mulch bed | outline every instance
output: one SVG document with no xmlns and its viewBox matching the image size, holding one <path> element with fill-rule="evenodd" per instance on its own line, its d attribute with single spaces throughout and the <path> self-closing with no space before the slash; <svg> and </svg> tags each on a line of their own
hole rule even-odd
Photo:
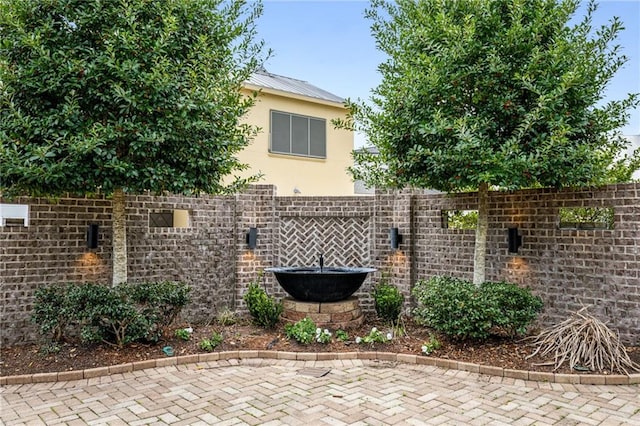
<svg viewBox="0 0 640 426">
<path fill-rule="evenodd" d="M 211 336 L 214 331 L 223 334 L 224 341 L 215 351 L 256 350 L 267 350 L 297 352 L 340 352 L 373 351 L 402 353 L 419 355 L 423 344 L 433 333 L 428 329 L 409 321 L 405 325 L 405 334 L 383 344 L 358 344 L 354 342 L 356 336 L 364 336 L 375 326 L 386 334 L 389 328 L 368 317 L 363 326 L 355 330 L 348 330 L 350 341 L 342 342 L 334 338 L 331 343 L 303 345 L 285 337 L 283 324 L 270 331 L 254 326 L 245 318 L 233 325 L 225 326 L 215 325 L 191 325 L 194 330 L 190 339 L 186 341 L 176 337 L 173 333 L 176 327 L 168 331 L 164 340 L 156 343 L 135 343 L 120 347 L 104 344 L 85 344 L 75 341 L 63 342 L 55 347 L 47 344 L 32 344 L 0 348 L 0 376 L 79 370 L 166 357 L 163 347 L 171 346 L 175 356 L 204 353 L 199 346 L 200 341 Z M 551 360 L 537 357 L 526 359 L 534 350 L 524 339 L 492 338 L 482 342 L 474 341 L 457 342 L 438 336 L 442 346 L 430 355 L 441 358 L 512 369 L 545 372 L 554 372 L 553 366 L 548 364 Z M 555 372 L 582 374 L 619 374 L 619 372 L 604 371 L 594 372 L 572 370 L 564 366 Z M 640 365 L 640 347 L 626 348 L 632 360 Z"/>
</svg>

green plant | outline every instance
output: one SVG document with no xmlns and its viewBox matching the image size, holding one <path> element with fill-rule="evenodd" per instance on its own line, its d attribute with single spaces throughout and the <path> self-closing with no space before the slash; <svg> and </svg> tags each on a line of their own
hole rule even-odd
<svg viewBox="0 0 640 426">
<path fill-rule="evenodd" d="M 70 297 L 77 309 L 77 315 L 81 322 L 81 336 L 84 341 L 97 342 L 97 341 L 114 342 L 119 346 L 148 337 L 155 324 L 156 316 L 152 309 L 144 305 L 140 306 L 135 304 L 131 298 L 132 286 L 125 284 L 115 287 L 108 287 L 98 284 L 91 283 L 74 287 Z"/>
<path fill-rule="evenodd" d="M 441 343 L 440 342 L 434 335 L 430 335 L 429 339 L 428 341 L 423 343 L 421 350 L 424 355 L 428 355 L 430 354 L 441 347 Z"/>
<path fill-rule="evenodd" d="M 53 354 L 59 353 L 61 349 L 60 343 L 52 341 L 45 344 L 40 347 L 39 352 L 41 355 L 46 356 Z"/>
<path fill-rule="evenodd" d="M 34 297 L 35 297 L 31 317 L 31 321 L 39 325 L 40 333 L 44 335 L 50 335 L 52 341 L 57 342 L 63 339 L 67 327 L 75 318 L 75 311 L 68 298 L 69 288 L 75 284 L 64 284 L 62 285 L 52 285 L 38 288 L 35 292 Z"/>
<path fill-rule="evenodd" d="M 388 278 L 385 274 L 381 280 L 380 283 L 373 288 L 372 294 L 374 301 L 374 307 L 379 318 L 389 324 L 395 324 L 398 320 L 402 311 L 404 301 L 404 297 L 397 287 L 388 283 Z"/>
<path fill-rule="evenodd" d="M 347 332 L 343 330 L 340 329 L 335 332 L 335 334 L 336 338 L 340 341 L 345 342 L 349 340 L 349 336 Z"/>
<path fill-rule="evenodd" d="M 443 227 L 448 229 L 467 230 L 471 229 L 475 230 L 477 226 L 478 216 L 478 210 L 443 210 L 442 215 Z"/>
<path fill-rule="evenodd" d="M 351 173 L 370 187 L 419 187 L 451 192 L 477 190 L 477 221 L 474 257 L 474 284 L 484 283 L 489 219 L 488 193 L 495 188 L 510 189 L 540 187 L 584 186 L 629 181 L 639 163 L 640 151 L 624 154 L 629 145 L 617 130 L 640 101 L 639 93 L 630 93 L 621 100 L 599 103 L 611 79 L 628 60 L 616 46 L 616 39 L 625 26 L 614 16 L 606 25 L 594 26 L 596 3 L 590 2 L 582 19 L 572 21 L 581 2 L 575 0 L 527 1 L 525 8 L 519 2 L 422 0 L 418 1 L 373 0 L 367 12 L 376 44 L 385 54 L 385 61 L 380 65 L 381 81 L 370 101 L 347 102 L 350 114 L 343 120 L 334 120 L 334 125 L 365 133 L 374 149 L 356 150 Z"/>
<path fill-rule="evenodd" d="M 330 343 L 332 338 L 332 333 L 327 329 L 316 328 L 315 340 L 319 343 L 326 344 Z"/>
<path fill-rule="evenodd" d="M 237 172 L 245 169 L 237 154 L 250 144 L 259 128 L 241 120 L 256 102 L 257 93 L 247 95 L 238 90 L 269 56 L 256 36 L 256 18 L 263 12 L 260 2 L 234 1 L 230 2 L 178 0 L 156 2 L 145 0 L 110 1 L 85 0 L 81 2 L 57 1 L 42 3 L 2 0 L 0 4 L 0 181 L 0 194 L 58 195 L 65 192 L 113 195 L 113 245 L 117 255 L 126 254 L 126 245 L 117 231 L 126 227 L 124 193 L 163 192 L 185 194 L 234 192 L 259 178 L 255 176 L 240 177 Z M 112 284 L 127 282 L 126 262 L 114 262 Z"/>
<path fill-rule="evenodd" d="M 496 327 L 495 332 L 509 336 L 520 336 L 525 335 L 530 324 L 536 319 L 538 314 L 543 309 L 543 303 L 540 297 L 532 295 L 529 289 L 523 288 L 511 283 L 503 282 L 487 282 L 482 284 L 480 289 L 488 299 L 492 300 L 497 309 L 496 315 L 493 319 L 493 325 Z"/>
<path fill-rule="evenodd" d="M 190 296 L 191 288 L 187 285 L 180 282 L 164 281 L 131 285 L 128 291 L 133 302 L 141 306 L 145 306 L 153 309 L 156 316 L 156 321 L 159 327 L 168 327 L 173 323 L 181 311 L 190 301 Z"/>
<path fill-rule="evenodd" d="M 64 338 L 66 330 L 72 324 L 80 329 L 75 333 L 85 341 L 103 341 L 109 343 L 113 342 L 120 346 L 133 341 L 142 340 L 158 340 L 162 334 L 162 330 L 174 320 L 188 300 L 189 287 L 180 283 L 160 282 L 158 283 L 124 284 L 114 287 L 109 287 L 93 283 L 43 287 L 36 291 L 32 320 L 39 325 L 42 334 L 52 334 L 53 341 L 58 341 Z"/>
<path fill-rule="evenodd" d="M 309 344 L 313 342 L 316 336 L 316 324 L 309 318 L 307 317 L 299 321 L 294 324 L 287 324 L 285 327 L 285 333 L 288 338 L 293 339 L 302 344 Z"/>
<path fill-rule="evenodd" d="M 268 296 L 266 292 L 258 283 L 262 276 L 260 273 L 257 280 L 250 283 L 246 292 L 243 297 L 244 300 L 255 324 L 263 327 L 270 328 L 274 327 L 278 322 L 283 309 L 282 302 L 277 302 L 273 296 Z"/>
<path fill-rule="evenodd" d="M 370 332 L 366 336 L 362 337 L 356 337 L 356 343 L 360 344 L 361 343 L 366 343 L 370 344 L 377 343 L 384 343 L 393 338 L 392 332 L 385 335 L 375 327 L 373 327 Z"/>
<path fill-rule="evenodd" d="M 511 283 L 485 283 L 479 287 L 468 281 L 451 277 L 436 276 L 426 281 L 419 281 L 414 288 L 413 293 L 419 305 L 414 311 L 415 319 L 450 337 L 461 340 L 470 338 L 485 339 L 493 334 L 521 335 L 525 333 L 528 326 L 542 307 L 541 299 L 531 294 L 529 290 L 520 288 Z"/>
<path fill-rule="evenodd" d="M 193 330 L 189 331 L 191 330 L 184 328 L 175 330 L 175 333 L 174 333 L 176 337 L 182 340 L 187 341 L 191 339 L 192 331 Z"/>
<path fill-rule="evenodd" d="M 199 347 L 203 350 L 209 352 L 213 351 L 217 347 L 223 342 L 223 335 L 217 332 L 213 332 L 210 338 L 206 338 L 199 342 Z"/>
</svg>

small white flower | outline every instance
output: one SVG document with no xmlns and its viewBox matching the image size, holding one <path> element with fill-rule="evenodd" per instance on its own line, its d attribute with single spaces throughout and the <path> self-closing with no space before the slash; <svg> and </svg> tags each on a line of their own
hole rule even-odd
<svg viewBox="0 0 640 426">
<path fill-rule="evenodd" d="M 428 351 L 428 349 L 426 345 L 423 345 L 421 348 L 421 349 L 423 353 L 427 353 Z"/>
<path fill-rule="evenodd" d="M 355 340 L 356 344 L 360 344 L 362 340 L 361 337 L 357 336 Z"/>
<path fill-rule="evenodd" d="M 386 336 L 387 340 L 392 340 L 393 336 L 391 332 L 388 332 Z"/>
<path fill-rule="evenodd" d="M 376 333 L 378 331 L 376 327 L 373 327 L 371 331 L 372 333 Z"/>
<path fill-rule="evenodd" d="M 193 333 L 193 328 L 191 327 L 187 327 L 189 328 L 185 328 L 184 330 L 189 333 Z"/>
<path fill-rule="evenodd" d="M 316 334 L 321 334 L 322 331 L 321 328 L 316 328 Z"/>
<path fill-rule="evenodd" d="M 324 329 L 324 334 L 328 335 L 332 335 L 331 334 L 328 329 Z"/>
</svg>

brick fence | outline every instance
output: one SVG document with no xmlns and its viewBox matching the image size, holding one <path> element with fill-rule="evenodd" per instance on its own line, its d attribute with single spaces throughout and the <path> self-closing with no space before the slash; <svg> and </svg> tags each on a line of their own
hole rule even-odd
<svg viewBox="0 0 640 426">
<path fill-rule="evenodd" d="M 321 252 L 327 265 L 372 266 L 379 269 L 358 292 L 365 310 L 373 309 L 369 291 L 384 272 L 402 290 L 411 306 L 410 291 L 416 281 L 439 273 L 472 279 L 474 231 L 448 229 L 442 226 L 442 210 L 476 209 L 475 193 L 450 195 L 406 191 L 380 192 L 372 196 L 350 197 L 278 197 L 273 186 L 259 185 L 235 196 L 199 197 L 131 195 L 127 198 L 128 275 L 131 282 L 171 279 L 184 281 L 193 287 L 193 300 L 182 316 L 193 323 L 210 320 L 223 309 L 243 310 L 242 293 L 264 267 L 316 265 Z M 548 325 L 566 318 L 569 312 L 591 304 L 591 311 L 618 331 L 626 343 L 640 345 L 640 187 L 639 183 L 578 190 L 553 190 L 545 189 L 491 193 L 487 264 L 487 280 L 506 280 L 530 287 L 546 302 L 541 324 Z M 34 291 L 40 286 L 70 281 L 110 283 L 111 279 L 111 203 L 110 199 L 64 197 L 57 200 L 26 198 L 1 202 L 30 205 L 29 227 L 10 220 L 0 231 L 0 282 L 2 286 L 2 311 L 0 315 L 1 344 L 34 341 L 37 329 L 29 321 Z M 613 230 L 581 230 L 559 229 L 558 211 L 561 207 L 613 207 L 616 221 Z M 189 224 L 185 227 L 150 227 L 150 214 L 175 211 L 188 210 Z M 524 240 L 518 254 L 507 253 L 507 228 L 517 226 Z M 99 224 L 99 248 L 86 249 L 85 233 L 89 223 Z M 389 228 L 398 227 L 404 239 L 398 251 L 389 248 Z M 258 242 L 255 250 L 248 250 L 244 237 L 250 227 L 257 227 Z M 269 273 L 262 278 L 270 294 L 285 296 Z"/>
</svg>

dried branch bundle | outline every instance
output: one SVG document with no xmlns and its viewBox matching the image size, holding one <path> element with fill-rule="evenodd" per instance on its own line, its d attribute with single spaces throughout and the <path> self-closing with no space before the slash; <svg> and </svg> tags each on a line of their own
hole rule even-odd
<svg viewBox="0 0 640 426">
<path fill-rule="evenodd" d="M 567 361 L 570 368 L 579 367 L 587 368 L 592 371 L 601 371 L 607 369 L 613 372 L 621 372 L 628 375 L 630 371 L 640 371 L 640 366 L 634 363 L 628 355 L 625 348 L 620 342 L 618 336 L 611 331 L 605 324 L 585 311 L 588 308 L 584 307 L 572 314 L 568 319 L 543 331 L 533 338 L 533 345 L 537 349 L 526 358 L 528 359 L 538 354 L 543 357 L 550 354 L 554 355 L 554 371 L 559 369 Z"/>
</svg>

